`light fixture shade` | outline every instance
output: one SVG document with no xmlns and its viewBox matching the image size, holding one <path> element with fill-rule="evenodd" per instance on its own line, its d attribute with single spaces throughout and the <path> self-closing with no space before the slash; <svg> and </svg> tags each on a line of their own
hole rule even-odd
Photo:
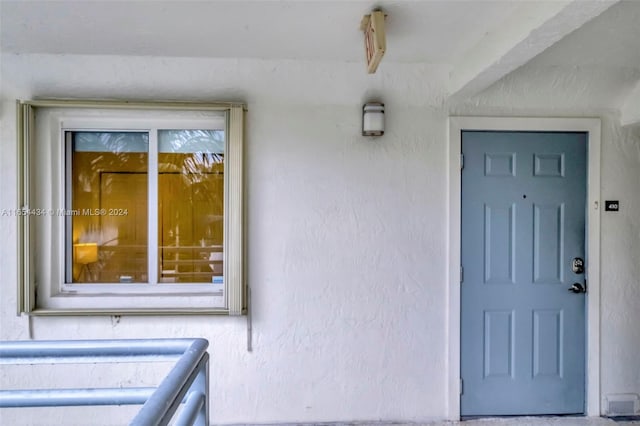
<svg viewBox="0 0 640 426">
<path fill-rule="evenodd" d="M 362 130 L 362 136 L 380 136 L 384 134 L 384 104 L 379 102 L 368 102 L 363 107 Z"/>
<path fill-rule="evenodd" d="M 80 243 L 74 245 L 74 252 L 75 262 L 81 264 L 87 264 L 97 262 L 98 258 L 98 250 L 97 243 Z"/>
</svg>

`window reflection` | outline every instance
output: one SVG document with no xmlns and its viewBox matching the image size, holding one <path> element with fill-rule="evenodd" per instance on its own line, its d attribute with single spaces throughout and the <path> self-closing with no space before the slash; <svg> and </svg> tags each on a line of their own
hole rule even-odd
<svg viewBox="0 0 640 426">
<path fill-rule="evenodd" d="M 164 283 L 183 282 L 212 282 L 216 279 L 221 280 L 223 273 L 224 156 L 224 131 L 206 130 L 161 130 L 158 134 L 159 147 L 158 188 L 158 199 L 159 281 Z"/>
<path fill-rule="evenodd" d="M 158 168 L 157 197 L 149 197 L 148 188 L 149 132 L 67 132 L 69 170 L 67 175 L 70 216 L 71 240 L 67 242 L 67 253 L 72 257 L 70 274 L 72 283 L 148 283 L 149 279 L 148 228 L 158 226 L 157 264 L 153 252 L 152 264 L 157 266 L 159 283 L 222 283 L 223 268 L 224 198 L 224 154 L 225 136 L 223 130 L 157 130 L 158 147 L 151 147 L 152 154 L 157 148 Z M 150 207 L 156 211 L 148 211 L 149 199 L 156 200 Z"/>
<path fill-rule="evenodd" d="M 147 215 L 148 134 L 139 132 L 68 132 L 67 136 L 71 144 L 70 190 L 71 194 L 70 212 L 72 247 L 72 283 L 91 283 L 148 282 L 147 265 Z"/>
</svg>

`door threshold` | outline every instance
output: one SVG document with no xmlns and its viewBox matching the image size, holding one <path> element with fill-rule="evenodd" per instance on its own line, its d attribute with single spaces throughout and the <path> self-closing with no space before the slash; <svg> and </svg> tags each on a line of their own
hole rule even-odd
<svg viewBox="0 0 640 426">
<path fill-rule="evenodd" d="M 612 420 L 616 422 L 640 422 L 640 415 L 630 415 L 628 416 L 606 416 L 606 418 Z"/>
<path fill-rule="evenodd" d="M 586 417 L 584 413 L 569 413 L 567 414 L 529 414 L 507 415 L 477 415 L 461 416 L 460 420 L 463 421 L 479 420 L 488 419 L 498 419 L 496 420 L 505 419 L 532 418 L 549 418 L 578 417 Z"/>
</svg>

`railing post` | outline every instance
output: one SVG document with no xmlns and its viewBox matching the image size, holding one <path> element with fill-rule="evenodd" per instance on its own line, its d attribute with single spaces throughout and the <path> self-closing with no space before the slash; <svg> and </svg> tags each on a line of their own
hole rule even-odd
<svg viewBox="0 0 640 426">
<path fill-rule="evenodd" d="M 204 397 L 204 403 L 199 411 L 198 415 L 194 423 L 194 426 L 209 426 L 209 361 L 207 360 L 200 370 L 192 385 L 191 391 L 201 392 Z"/>
</svg>

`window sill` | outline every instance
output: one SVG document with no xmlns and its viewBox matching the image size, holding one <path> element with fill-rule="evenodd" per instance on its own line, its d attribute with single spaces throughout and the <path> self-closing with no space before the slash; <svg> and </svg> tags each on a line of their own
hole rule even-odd
<svg viewBox="0 0 640 426">
<path fill-rule="evenodd" d="M 214 315 L 227 316 L 231 314 L 228 309 L 208 308 L 193 308 L 149 309 L 119 309 L 115 310 L 109 309 L 51 309 L 37 308 L 27 313 L 27 315 L 32 316 L 52 317 L 53 316 L 181 316 Z M 242 310 L 242 315 L 246 315 L 246 311 Z"/>
</svg>

